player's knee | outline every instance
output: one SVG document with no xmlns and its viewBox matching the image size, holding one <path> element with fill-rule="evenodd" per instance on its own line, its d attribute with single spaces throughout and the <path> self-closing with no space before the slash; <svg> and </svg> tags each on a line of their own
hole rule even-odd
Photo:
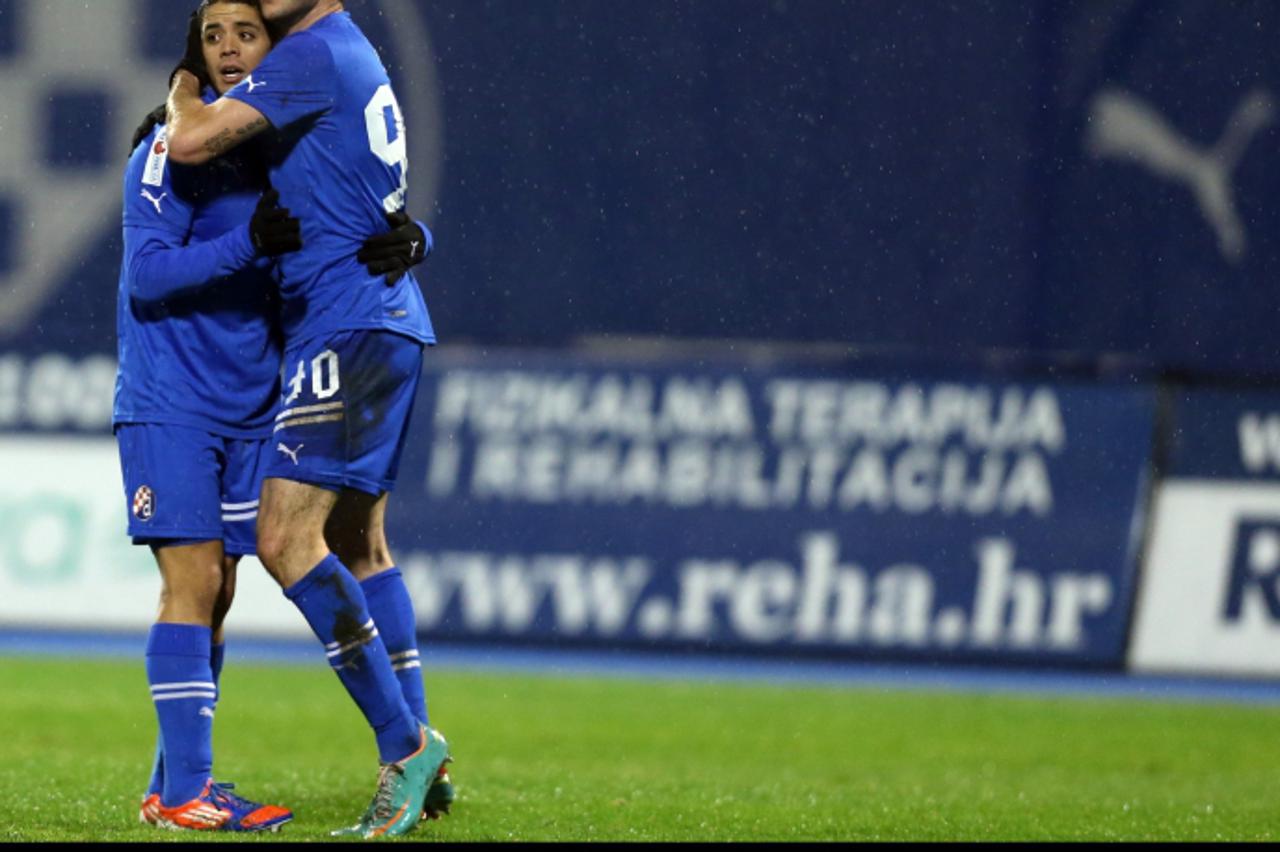
<svg viewBox="0 0 1280 852">
<path fill-rule="evenodd" d="M 281 525 L 268 522 L 260 518 L 256 534 L 256 547 L 258 558 L 270 573 L 275 574 L 282 564 L 288 549 L 288 537 L 287 530 Z"/>
<path fill-rule="evenodd" d="M 196 562 L 180 570 L 170 572 L 161 590 L 162 602 L 170 602 L 181 605 L 187 609 L 210 613 L 215 610 L 222 592 L 222 573 L 218 565 Z"/>
<path fill-rule="evenodd" d="M 299 579 L 317 563 L 328 552 L 321 537 L 309 535 L 305 530 L 296 529 L 286 524 L 259 524 L 257 535 L 257 556 L 268 572 L 282 588 L 287 588 Z"/>
</svg>

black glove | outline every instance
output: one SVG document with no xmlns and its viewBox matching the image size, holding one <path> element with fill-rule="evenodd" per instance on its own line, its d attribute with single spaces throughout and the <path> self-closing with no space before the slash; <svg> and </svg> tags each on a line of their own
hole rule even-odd
<svg viewBox="0 0 1280 852">
<path fill-rule="evenodd" d="M 384 215 L 391 230 L 387 233 L 373 236 L 366 241 L 357 255 L 357 260 L 365 265 L 371 275 L 385 275 L 386 286 L 391 286 L 398 282 L 410 268 L 423 262 L 431 250 L 432 243 L 429 237 L 417 223 L 410 219 L 404 211 Z"/>
<path fill-rule="evenodd" d="M 135 131 L 130 148 L 130 152 L 137 148 L 140 143 L 149 135 L 156 125 L 161 124 L 166 122 L 166 104 L 161 104 L 145 117 L 143 121 Z"/>
<path fill-rule="evenodd" d="M 179 71 L 186 70 L 195 76 L 199 81 L 201 90 L 212 85 L 208 72 L 203 52 L 202 25 L 202 16 L 198 10 L 193 12 L 189 20 L 185 53 L 170 75 L 168 87 L 172 88 L 173 82 Z"/>
<path fill-rule="evenodd" d="M 278 206 L 279 192 L 273 188 L 269 188 L 263 195 L 256 208 L 249 227 L 252 243 L 259 254 L 270 257 L 275 257 L 300 250 L 302 246 L 299 220 L 290 216 L 288 210 Z"/>
</svg>

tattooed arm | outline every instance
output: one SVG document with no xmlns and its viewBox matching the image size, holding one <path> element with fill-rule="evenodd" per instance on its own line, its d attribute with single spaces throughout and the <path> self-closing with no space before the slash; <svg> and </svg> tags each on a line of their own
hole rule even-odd
<svg viewBox="0 0 1280 852">
<path fill-rule="evenodd" d="M 270 127 L 270 123 L 258 110 L 239 100 L 222 98 L 206 106 L 200 97 L 198 80 L 188 72 L 182 71 L 176 75 L 168 101 L 168 137 L 169 156 L 175 162 L 183 164 L 201 164 L 220 156 Z"/>
</svg>

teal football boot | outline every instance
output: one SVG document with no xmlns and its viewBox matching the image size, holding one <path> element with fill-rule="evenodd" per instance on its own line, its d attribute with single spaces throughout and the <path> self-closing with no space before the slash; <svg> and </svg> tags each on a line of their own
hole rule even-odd
<svg viewBox="0 0 1280 852">
<path fill-rule="evenodd" d="M 357 824 L 331 832 L 332 836 L 358 836 L 366 839 L 401 836 L 412 830 L 422 818 L 428 789 L 448 757 L 448 744 L 437 731 L 421 725 L 422 743 L 417 751 L 400 761 L 382 764 L 379 771 L 378 786 L 373 799 Z"/>
<path fill-rule="evenodd" d="M 438 770 L 436 776 L 428 790 L 424 805 L 422 818 L 426 820 L 435 820 L 449 814 L 450 809 L 456 798 L 456 792 L 446 767 L 453 760 L 449 756 Z"/>
</svg>

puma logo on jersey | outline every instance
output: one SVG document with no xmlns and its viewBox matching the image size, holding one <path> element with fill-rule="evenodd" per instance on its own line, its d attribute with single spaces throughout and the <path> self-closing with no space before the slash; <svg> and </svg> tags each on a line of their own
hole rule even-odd
<svg viewBox="0 0 1280 852">
<path fill-rule="evenodd" d="M 158 198 L 151 195 L 148 190 L 143 189 L 140 194 L 155 206 L 157 213 L 162 213 L 161 206 L 163 199 L 167 197 L 167 193 L 163 193 Z"/>
<path fill-rule="evenodd" d="M 278 443 L 276 449 L 291 458 L 295 465 L 299 465 L 298 455 L 305 444 L 301 444 L 295 449 L 290 449 L 282 443 Z"/>
</svg>

